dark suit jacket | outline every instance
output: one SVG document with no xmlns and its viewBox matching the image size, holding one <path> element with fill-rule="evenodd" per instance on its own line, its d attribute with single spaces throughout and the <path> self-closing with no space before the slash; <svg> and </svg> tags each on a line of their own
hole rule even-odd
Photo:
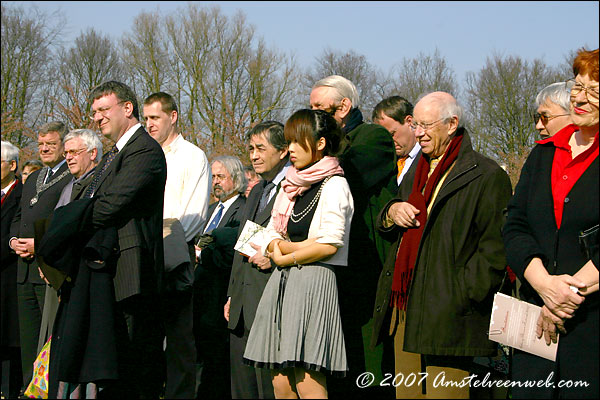
<svg viewBox="0 0 600 400">
<path fill-rule="evenodd" d="M 223 307 L 227 299 L 227 289 L 234 252 L 233 248 L 237 239 L 237 232 L 240 225 L 241 215 L 247 198 L 241 194 L 226 211 L 218 225 L 210 234 L 216 239 L 208 246 L 202 249 L 201 258 L 201 263 L 195 270 L 195 304 L 200 305 L 200 309 L 194 308 L 194 313 L 199 320 L 200 326 L 226 329 L 226 323 L 223 317 Z M 209 218 L 218 204 L 216 201 L 209 208 L 208 214 Z M 205 229 L 203 225 L 201 232 Z M 211 222 L 207 221 L 205 225 Z"/>
<path fill-rule="evenodd" d="M 19 346 L 19 328 L 17 308 L 16 278 L 17 274 L 17 261 L 18 256 L 9 248 L 8 244 L 10 237 L 10 228 L 11 222 L 19 206 L 22 194 L 22 183 L 18 179 L 13 189 L 7 196 L 4 201 L 1 208 L 1 240 L 0 252 L 1 260 L 0 264 L 1 274 L 1 302 L 0 319 L 1 321 L 0 340 L 2 346 Z"/>
<path fill-rule="evenodd" d="M 113 227 L 118 228 L 119 244 L 121 253 L 117 263 L 116 275 L 114 280 L 116 301 L 138 294 L 149 294 L 158 292 L 164 271 L 164 263 L 162 234 L 163 200 L 166 177 L 166 162 L 163 151 L 160 146 L 141 126 L 119 152 L 100 179 L 94 195 L 96 199 L 93 206 L 92 221 L 95 229 Z M 101 170 L 105 161 L 104 157 L 96 169 Z"/>
<path fill-rule="evenodd" d="M 412 182 L 414 182 L 414 178 L 416 170 L 417 165 L 422 154 L 420 150 L 411 164 L 407 172 L 402 179 L 401 183 L 405 181 L 406 180 Z"/>
<path fill-rule="evenodd" d="M 236 251 L 234 255 L 227 296 L 231 297 L 230 310 L 230 317 L 228 325 L 228 329 L 235 329 L 243 312 L 243 318 L 246 328 L 250 329 L 254 319 L 258 305 L 266 284 L 271 274 L 272 270 L 258 270 L 253 264 L 248 262 L 248 258 Z M 273 196 L 263 211 L 257 215 L 258 206 L 265 186 L 267 182 L 263 180 L 253 188 L 250 193 L 241 216 L 241 221 L 237 235 L 239 237 L 244 225 L 248 219 L 262 226 L 266 227 L 270 219 L 272 209 L 276 196 Z"/>
<path fill-rule="evenodd" d="M 58 201 L 63 188 L 72 179 L 72 175 L 68 173 L 55 184 L 44 191 L 40 195 L 37 202 L 31 207 L 30 202 L 36 193 L 36 183 L 39 174 L 46 171 L 46 168 L 32 172 L 23 186 L 23 190 L 20 205 L 13 219 L 10 231 L 10 237 L 35 238 L 34 225 L 37 220 L 47 218 L 53 211 Z M 40 278 L 38 270 L 38 263 L 36 259 L 27 262 L 19 257 L 17 276 L 17 282 L 22 284 L 28 282 L 36 284 L 45 285 L 45 282 Z M 63 172 L 68 170 L 66 161 L 58 170 L 51 181 L 55 181 Z"/>
</svg>

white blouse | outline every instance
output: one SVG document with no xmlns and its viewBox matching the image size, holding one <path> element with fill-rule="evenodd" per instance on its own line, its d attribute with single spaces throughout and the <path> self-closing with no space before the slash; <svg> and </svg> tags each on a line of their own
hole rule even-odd
<svg viewBox="0 0 600 400">
<path fill-rule="evenodd" d="M 341 176 L 334 176 L 325 183 L 313 217 L 309 229 L 308 238 L 316 238 L 317 243 L 329 244 L 338 248 L 337 252 L 329 258 L 319 261 L 329 264 L 347 266 L 350 226 L 354 211 L 354 205 L 352 196 L 346 179 Z M 273 239 L 284 239 L 281 235 L 274 230 L 271 218 L 266 229 L 266 234 L 267 240 L 262 251 L 266 255 L 266 247 Z"/>
</svg>

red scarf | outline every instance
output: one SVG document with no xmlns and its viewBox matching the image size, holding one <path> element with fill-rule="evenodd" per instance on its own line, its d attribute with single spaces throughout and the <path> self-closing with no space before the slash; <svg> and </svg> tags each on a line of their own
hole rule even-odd
<svg viewBox="0 0 600 400">
<path fill-rule="evenodd" d="M 1 199 L 0 204 L 1 202 L 0 206 L 3 205 L 4 201 L 8 198 L 9 195 L 18 183 L 20 179 L 16 178 L 15 181 L 11 187 L 5 194 L 3 198 Z"/>
<path fill-rule="evenodd" d="M 394 306 L 402 310 L 406 310 L 409 286 L 411 281 L 421 239 L 427 219 L 427 208 L 436 187 L 441 179 L 457 158 L 463 137 L 461 129 L 451 141 L 441 160 L 429 178 L 430 163 L 428 157 L 424 156 L 420 158 L 416 171 L 412 191 L 407 201 L 421 211 L 416 217 L 420 224 L 418 228 L 407 229 L 403 235 L 396 259 L 392 287 L 392 293 L 390 306 Z"/>
</svg>

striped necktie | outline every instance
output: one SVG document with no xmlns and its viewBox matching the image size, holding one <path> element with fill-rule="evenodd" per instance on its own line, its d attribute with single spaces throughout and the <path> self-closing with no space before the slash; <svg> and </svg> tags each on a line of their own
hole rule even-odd
<svg viewBox="0 0 600 400">
<path fill-rule="evenodd" d="M 112 162 L 118 153 L 118 149 L 116 145 L 107 153 L 106 153 L 102 160 L 103 164 L 96 172 L 93 179 L 91 183 L 87 189 L 83 197 L 86 198 L 91 198 L 94 194 L 100 179 L 105 171 Z"/>
</svg>

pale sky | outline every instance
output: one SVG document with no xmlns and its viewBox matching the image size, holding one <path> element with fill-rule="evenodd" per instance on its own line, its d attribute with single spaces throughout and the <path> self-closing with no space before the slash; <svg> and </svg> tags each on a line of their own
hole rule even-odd
<svg viewBox="0 0 600 400">
<path fill-rule="evenodd" d="M 590 49 L 598 48 L 599 19 L 599 5 L 598 1 L 450 2 L 334 2 L 330 1 L 316 2 L 199 2 L 204 5 L 218 4 L 226 15 L 232 15 L 238 10 L 244 11 L 248 22 L 255 25 L 257 34 L 265 39 L 266 43 L 282 51 L 294 53 L 302 68 L 314 64 L 314 60 L 328 47 L 343 52 L 352 50 L 365 56 L 370 63 L 386 72 L 404 57 L 416 57 L 419 53 L 430 54 L 437 48 L 462 83 L 466 71 L 477 71 L 484 66 L 486 58 L 495 53 L 503 55 L 517 55 L 529 60 L 541 58 L 550 65 L 559 65 L 570 51 L 583 47 Z M 45 12 L 61 10 L 68 19 L 63 33 L 67 44 L 89 27 L 115 38 L 130 30 L 130 22 L 141 10 L 152 11 L 157 9 L 166 13 L 186 6 L 187 2 L 136 1 L 92 1 L 3 2 L 1 3 L 19 4 L 26 7 L 34 3 Z"/>
</svg>

